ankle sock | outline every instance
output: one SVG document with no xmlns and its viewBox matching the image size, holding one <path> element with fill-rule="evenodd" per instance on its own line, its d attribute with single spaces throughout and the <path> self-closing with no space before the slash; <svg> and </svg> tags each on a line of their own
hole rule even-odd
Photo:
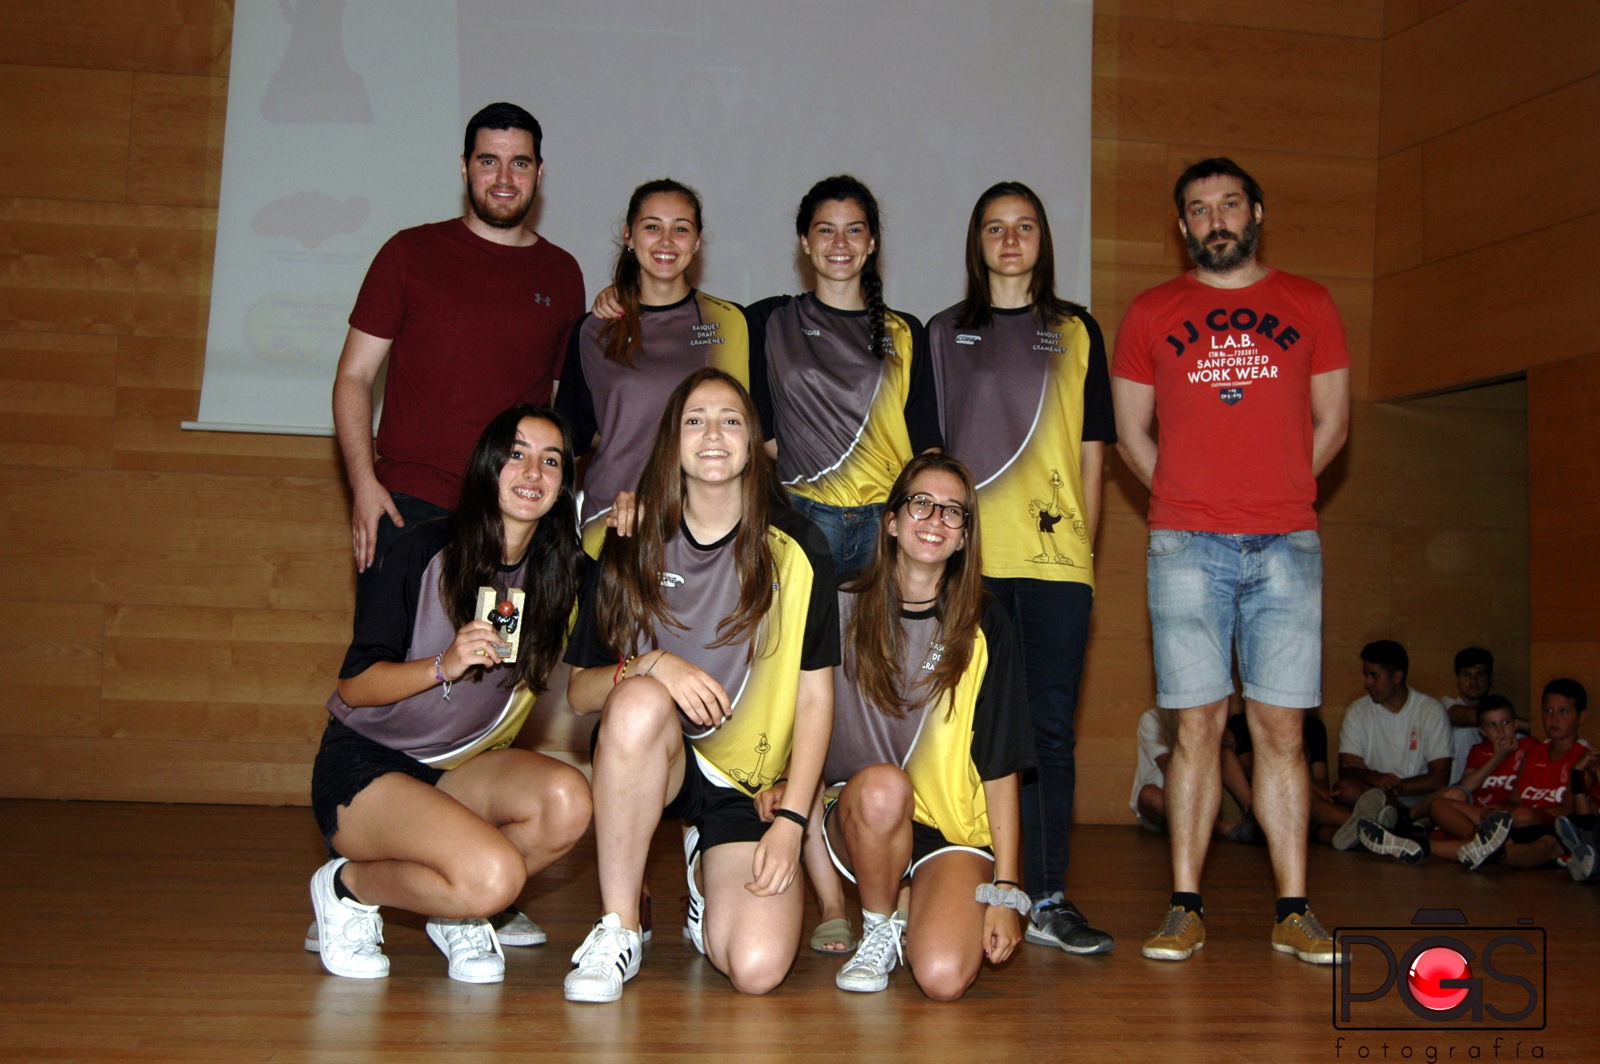
<svg viewBox="0 0 1600 1064">
<path fill-rule="evenodd" d="M 1308 899 L 1304 897 L 1279 897 L 1276 902 L 1276 922 L 1281 922 L 1291 915 L 1304 915 L 1308 910 Z"/>
<path fill-rule="evenodd" d="M 1203 903 L 1201 894 L 1197 892 L 1175 892 L 1171 894 L 1170 905 L 1180 907 L 1203 917 L 1204 913 Z"/>
<path fill-rule="evenodd" d="M 345 866 L 341 865 L 335 872 L 333 878 L 333 888 L 336 895 L 340 900 L 347 901 L 358 905 L 363 904 L 348 888 L 344 883 L 341 875 Z"/>
</svg>

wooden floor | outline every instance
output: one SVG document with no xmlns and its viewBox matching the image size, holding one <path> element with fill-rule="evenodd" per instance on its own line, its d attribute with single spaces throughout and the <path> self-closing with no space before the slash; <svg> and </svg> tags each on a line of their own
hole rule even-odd
<svg viewBox="0 0 1600 1064">
<path fill-rule="evenodd" d="M 837 961 L 803 952 L 786 984 L 765 999 L 741 998 L 678 936 L 681 859 L 663 831 L 652 870 L 658 931 L 640 974 L 617 1005 L 568 1005 L 559 988 L 571 952 L 596 914 L 592 843 L 529 886 L 524 907 L 551 932 L 545 948 L 508 950 L 507 981 L 488 987 L 452 983 L 415 917 L 394 912 L 386 924 L 392 977 L 370 982 L 329 977 L 299 943 L 309 920 L 306 880 L 321 859 L 320 844 L 307 809 L 0 801 L 6 929 L 0 972 L 0 1059 L 39 1061 L 404 1061 L 524 1059 L 602 1061 L 1092 1061 L 1600 1060 L 1595 1014 L 1600 1008 L 1600 890 L 1577 886 L 1562 872 L 1514 872 L 1500 866 L 1472 875 L 1437 860 L 1417 869 L 1363 854 L 1312 853 L 1313 903 L 1328 925 L 1404 925 L 1419 906 L 1460 908 L 1474 924 L 1512 925 L 1522 916 L 1547 930 L 1547 1028 L 1493 1033 L 1456 1024 L 1419 1032 L 1334 1030 L 1330 971 L 1268 950 L 1271 896 L 1265 851 L 1231 844 L 1215 848 L 1207 877 L 1209 945 L 1186 964 L 1151 962 L 1139 957 L 1140 940 L 1159 918 L 1168 891 L 1165 840 L 1128 827 L 1083 827 L 1074 838 L 1074 897 L 1094 919 L 1119 937 L 1115 953 L 1089 959 L 1027 945 L 1005 970 L 987 970 L 964 1002 L 942 1006 L 925 1000 L 903 970 L 883 995 L 845 995 L 831 985 Z"/>
</svg>

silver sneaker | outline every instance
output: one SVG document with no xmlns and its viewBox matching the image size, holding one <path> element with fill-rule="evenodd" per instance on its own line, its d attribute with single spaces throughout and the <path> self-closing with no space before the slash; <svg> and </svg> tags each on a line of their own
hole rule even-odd
<svg viewBox="0 0 1600 1064">
<path fill-rule="evenodd" d="M 425 922 L 428 936 L 447 958 L 449 978 L 459 981 L 478 984 L 502 982 L 504 978 L 505 964 L 503 952 L 489 920 L 480 918 L 447 919 L 431 917 Z"/>
<path fill-rule="evenodd" d="M 598 922 L 571 957 L 576 970 L 567 974 L 564 981 L 564 993 L 567 1000 L 577 1002 L 605 1003 L 617 1001 L 622 994 L 623 984 L 637 975 L 641 964 L 643 943 L 639 932 L 622 927 L 617 913 L 608 913 Z"/>
<path fill-rule="evenodd" d="M 835 981 L 838 988 L 846 991 L 867 993 L 880 992 L 887 988 L 889 976 L 901 959 L 901 941 L 904 922 L 896 917 L 863 911 L 864 925 L 862 939 L 855 952 L 837 973 Z"/>
<path fill-rule="evenodd" d="M 349 862 L 341 857 L 328 862 L 314 873 L 310 885 L 310 893 L 316 920 L 321 959 L 326 970 L 333 974 L 350 978 L 383 978 L 389 974 L 389 959 L 382 953 L 383 922 L 377 906 L 370 906 L 339 898 L 333 884 L 338 868 Z"/>
<path fill-rule="evenodd" d="M 1370 788 L 1357 799 L 1348 818 L 1336 831 L 1331 841 L 1332 848 L 1342 851 L 1354 850 L 1361 845 L 1359 826 L 1362 820 L 1375 821 L 1386 829 L 1394 824 L 1394 811 L 1388 807 L 1385 794 L 1380 788 Z M 1383 819 L 1382 815 L 1386 810 L 1389 814 L 1387 824 Z"/>
<path fill-rule="evenodd" d="M 1502 811 L 1491 814 L 1478 824 L 1473 837 L 1458 849 L 1457 859 L 1466 871 L 1475 871 L 1502 850 L 1510 834 L 1512 823 L 1511 815 Z"/>
<path fill-rule="evenodd" d="M 1377 855 L 1394 857 L 1403 863 L 1414 864 L 1421 862 L 1425 856 L 1422 846 L 1411 839 L 1395 834 L 1374 820 L 1361 820 L 1358 825 L 1359 844 Z"/>
</svg>

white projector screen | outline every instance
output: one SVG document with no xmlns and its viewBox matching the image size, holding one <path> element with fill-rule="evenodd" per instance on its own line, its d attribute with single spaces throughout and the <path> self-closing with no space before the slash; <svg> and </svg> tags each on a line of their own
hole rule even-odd
<svg viewBox="0 0 1600 1064">
<path fill-rule="evenodd" d="M 607 283 L 622 213 L 633 186 L 666 175 L 697 187 L 705 203 L 705 231 L 697 278 L 704 291 L 742 303 L 801 289 L 792 214 L 810 184 L 833 173 L 853 173 L 872 187 L 884 210 L 880 260 L 889 305 L 924 319 L 961 298 L 965 224 L 978 193 L 997 180 L 1020 179 L 1039 191 L 1051 214 L 1060 294 L 1088 303 L 1092 1 L 1083 0 L 474 0 L 237 0 L 205 372 L 196 430 L 331 434 L 330 387 L 355 294 L 376 249 L 397 230 L 463 213 L 459 160 L 464 123 L 481 105 L 503 99 L 526 106 L 543 124 L 546 176 L 533 223 L 541 234 L 578 257 L 590 296 Z"/>
</svg>

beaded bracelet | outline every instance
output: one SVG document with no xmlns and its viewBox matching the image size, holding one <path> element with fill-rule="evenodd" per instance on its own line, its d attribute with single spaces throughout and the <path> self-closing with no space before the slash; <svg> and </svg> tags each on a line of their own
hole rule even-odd
<svg viewBox="0 0 1600 1064">
<path fill-rule="evenodd" d="M 619 662 L 613 677 L 613 686 L 619 684 L 622 679 L 626 678 L 626 674 L 627 666 L 636 659 L 636 655 L 629 655 L 625 657 L 619 657 Z"/>
<path fill-rule="evenodd" d="M 803 831 L 809 828 L 809 818 L 802 814 L 790 809 L 780 807 L 773 810 L 773 817 L 789 820 L 799 825 Z"/>
<path fill-rule="evenodd" d="M 1018 888 L 1001 889 L 991 883 L 980 883 L 975 890 L 975 902 L 991 906 L 1011 908 L 1025 916 L 1031 911 L 1031 900 L 1027 893 Z"/>
<path fill-rule="evenodd" d="M 452 686 L 452 682 L 447 680 L 442 673 L 442 659 L 443 655 L 442 652 L 436 656 L 435 663 L 435 673 L 436 679 L 442 686 L 442 691 L 444 700 L 449 701 Z"/>
</svg>

